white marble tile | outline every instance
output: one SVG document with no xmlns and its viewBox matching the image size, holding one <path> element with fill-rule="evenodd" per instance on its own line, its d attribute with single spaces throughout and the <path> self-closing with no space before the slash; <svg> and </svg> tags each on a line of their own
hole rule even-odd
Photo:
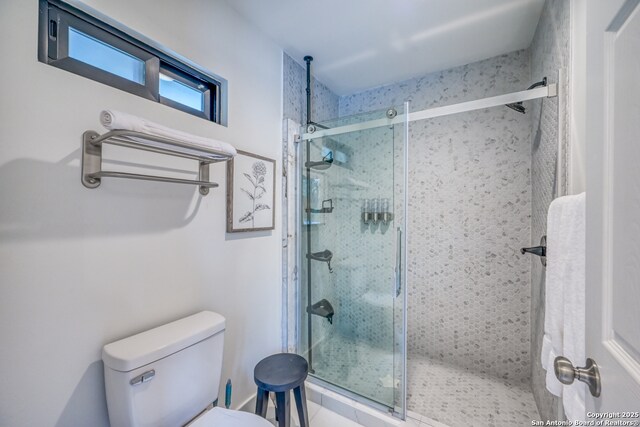
<svg viewBox="0 0 640 427">
<path fill-rule="evenodd" d="M 337 396 L 333 392 L 329 392 L 333 395 L 323 395 L 322 400 L 322 407 L 340 415 L 353 421 L 357 421 L 356 413 L 354 407 L 345 402 Z"/>
<path fill-rule="evenodd" d="M 350 419 L 342 416 L 322 407 L 313 418 L 310 422 L 314 427 L 361 427 L 361 425 Z"/>
<path fill-rule="evenodd" d="M 323 406 L 321 410 L 328 410 L 356 422 L 360 425 L 368 427 L 423 427 L 421 420 L 426 419 L 422 415 L 416 412 L 412 412 L 408 413 L 407 420 L 403 421 L 388 414 L 364 404 L 355 401 L 347 397 L 312 383 L 308 383 L 307 388 L 307 394 L 313 392 L 322 397 Z M 434 424 L 434 426 L 441 427 L 448 427 L 441 424 Z M 310 412 L 312 411 L 310 406 Z"/>
<path fill-rule="evenodd" d="M 466 369 L 425 358 L 410 358 L 409 363 L 410 371 L 408 389 L 409 402 L 413 411 L 423 414 L 420 422 L 439 427 L 445 424 L 451 427 L 505 427 L 530 425 L 532 419 L 539 419 L 534 399 L 529 387 L 490 376 L 486 374 L 478 374 Z"/>
<path fill-rule="evenodd" d="M 407 410 L 407 418 L 410 418 L 417 421 L 421 421 L 423 417 L 424 416 L 416 412 L 409 410 Z"/>
<path fill-rule="evenodd" d="M 306 393 L 307 400 L 315 403 L 319 405 L 321 404 L 321 400 L 322 394 L 323 393 L 325 389 L 317 385 L 313 384 L 307 383 L 305 391 Z"/>
<path fill-rule="evenodd" d="M 367 405 L 356 402 L 353 405 L 355 409 L 358 423 L 364 426 L 381 427 L 398 427 L 405 424 L 400 420 L 395 418 L 388 414 L 380 412 L 379 410 L 374 409 Z"/>
<path fill-rule="evenodd" d="M 317 413 L 322 407 L 318 404 L 311 401 L 307 400 L 308 419 L 311 420 Z M 292 421 L 295 426 L 299 426 L 299 418 L 296 405 L 295 406 L 295 401 L 291 401 L 291 409 Z"/>
<path fill-rule="evenodd" d="M 420 424 L 420 427 L 451 427 L 445 424 L 431 419 L 427 417 L 423 417 L 423 419 Z"/>
<path fill-rule="evenodd" d="M 403 427 L 422 427 L 423 425 L 421 422 L 415 419 L 411 418 L 407 418 L 405 422 L 400 425 Z"/>
<path fill-rule="evenodd" d="M 370 414 L 365 412 L 356 412 L 356 419 L 357 423 L 363 426 L 372 427 L 387 427 L 389 424 L 379 417 Z"/>
<path fill-rule="evenodd" d="M 296 405 L 294 400 L 292 398 L 291 405 L 291 423 L 292 427 L 299 427 L 300 425 L 299 418 Z M 307 400 L 308 419 L 311 420 L 318 412 L 322 407 L 318 404 Z M 269 407 L 268 407 L 266 419 L 272 423 L 272 424 L 276 425 L 275 416 L 275 410 L 274 406 L 271 402 Z"/>
</svg>

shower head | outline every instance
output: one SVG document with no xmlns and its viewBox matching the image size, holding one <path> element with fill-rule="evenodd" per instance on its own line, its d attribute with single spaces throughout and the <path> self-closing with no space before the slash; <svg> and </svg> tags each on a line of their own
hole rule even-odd
<svg viewBox="0 0 640 427">
<path fill-rule="evenodd" d="M 525 114 L 526 112 L 526 108 L 524 107 L 522 102 L 515 102 L 517 103 L 506 104 L 504 105 L 520 113 Z M 528 87 L 527 90 L 529 90 L 542 86 L 547 86 L 547 78 L 545 77 L 539 82 L 537 82 Z"/>
</svg>

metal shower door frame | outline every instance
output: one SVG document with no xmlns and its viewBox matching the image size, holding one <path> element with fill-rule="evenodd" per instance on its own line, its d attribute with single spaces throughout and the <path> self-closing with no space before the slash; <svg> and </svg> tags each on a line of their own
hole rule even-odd
<svg viewBox="0 0 640 427">
<path fill-rule="evenodd" d="M 323 129 L 312 132 L 308 132 L 302 135 L 303 140 L 339 135 L 345 133 L 402 123 L 428 119 L 487 108 L 541 98 L 549 98 L 558 96 L 558 86 L 555 82 L 547 86 L 490 97 L 449 105 L 439 107 L 435 107 L 411 113 L 407 112 L 404 114 L 391 118 L 378 119 L 360 123 L 342 126 L 330 129 Z"/>
<path fill-rule="evenodd" d="M 394 379 L 400 374 L 400 393 L 398 401 L 395 396 L 391 407 L 370 399 L 348 389 L 333 384 L 313 375 L 309 376 L 308 380 L 325 388 L 336 392 L 357 402 L 378 410 L 389 413 L 395 417 L 404 420 L 407 412 L 407 311 L 408 297 L 407 274 L 408 264 L 407 260 L 408 190 L 409 129 L 409 102 L 404 102 L 404 113 L 396 116 L 401 120 L 394 120 L 395 124 L 403 125 L 402 136 L 403 155 L 401 162 L 403 170 L 402 177 L 402 207 L 404 216 L 401 227 L 401 237 L 397 242 L 396 252 L 401 254 L 402 262 L 397 273 L 401 282 L 399 295 L 394 292 L 394 305 L 397 298 L 402 298 L 401 334 L 400 340 L 401 356 L 402 360 L 400 372 L 396 372 L 395 365 L 392 371 Z M 306 260 L 302 253 L 308 244 L 304 240 L 302 231 L 305 226 L 304 221 L 305 211 L 302 194 L 302 179 L 305 175 L 305 162 L 310 161 L 305 157 L 309 152 L 302 147 L 313 140 L 322 137 L 318 134 L 303 134 L 296 141 L 296 179 L 300 187 L 296 194 L 296 226 L 297 232 L 296 245 L 297 285 L 299 289 L 298 296 L 302 295 L 301 290 L 304 283 L 301 266 Z M 296 351 L 300 352 L 304 346 L 302 342 L 302 329 L 308 326 L 304 324 L 298 324 L 296 331 Z M 296 322 L 301 322 L 305 312 L 304 303 L 299 297 L 296 306 Z M 361 123 L 365 125 L 362 129 L 348 130 L 339 133 L 348 133 L 378 127 L 369 125 L 374 120 Z M 394 346 L 397 341 L 394 335 Z"/>
</svg>

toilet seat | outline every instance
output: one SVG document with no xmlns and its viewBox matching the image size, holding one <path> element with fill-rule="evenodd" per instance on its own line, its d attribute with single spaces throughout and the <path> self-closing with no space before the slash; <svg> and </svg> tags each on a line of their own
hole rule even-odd
<svg viewBox="0 0 640 427">
<path fill-rule="evenodd" d="M 214 407 L 192 422 L 188 427 L 273 427 L 273 425 L 263 418 L 254 414 L 246 412 L 226 409 L 219 407 Z"/>
</svg>

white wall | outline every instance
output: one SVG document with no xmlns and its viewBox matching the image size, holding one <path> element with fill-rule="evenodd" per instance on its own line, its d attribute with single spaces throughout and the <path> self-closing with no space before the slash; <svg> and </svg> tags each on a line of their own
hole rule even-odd
<svg viewBox="0 0 640 427">
<path fill-rule="evenodd" d="M 0 261 L 0 426 L 108 426 L 102 376 L 101 347 L 106 343 L 204 309 L 218 311 L 228 318 L 223 379 L 231 377 L 234 383 L 234 407 L 254 393 L 252 376 L 254 364 L 266 355 L 280 350 L 280 220 L 275 231 L 240 235 L 225 234 L 225 165 L 211 165 L 212 179 L 222 184 L 202 198 L 195 187 L 124 180 L 105 180 L 100 188 L 92 191 L 81 186 L 79 164 L 81 136 L 86 129 L 100 130 L 97 113 L 105 107 L 126 111 L 186 131 L 225 140 L 243 149 L 279 160 L 281 135 L 281 50 L 246 23 L 221 0 L 90 0 L 87 4 L 229 80 L 229 124 L 226 128 L 36 61 L 38 1 L 2 0 L 0 10 Z M 135 161 L 151 159 L 150 155 L 111 150 L 106 157 Z M 174 159 L 162 160 L 163 166 L 181 169 L 196 163 Z"/>
</svg>

